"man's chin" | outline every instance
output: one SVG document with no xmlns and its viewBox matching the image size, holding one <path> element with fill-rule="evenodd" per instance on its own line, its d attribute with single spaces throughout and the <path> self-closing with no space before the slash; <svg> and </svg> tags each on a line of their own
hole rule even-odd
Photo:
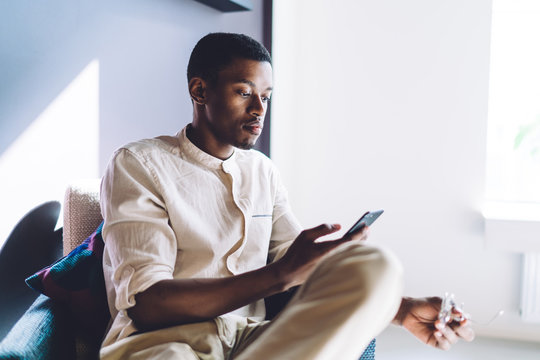
<svg viewBox="0 0 540 360">
<path fill-rule="evenodd" d="M 255 142 L 243 142 L 245 143 L 240 143 L 235 146 L 238 148 L 244 150 L 250 150 L 255 146 Z"/>
<path fill-rule="evenodd" d="M 237 137 L 234 146 L 237 148 L 245 150 L 249 150 L 255 147 L 256 143 L 259 138 L 259 136 L 255 136 L 251 135 L 252 136 L 241 136 Z"/>
</svg>

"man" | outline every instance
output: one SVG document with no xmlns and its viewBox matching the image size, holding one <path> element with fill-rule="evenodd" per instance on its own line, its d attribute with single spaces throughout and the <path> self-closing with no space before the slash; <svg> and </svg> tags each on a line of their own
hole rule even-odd
<svg viewBox="0 0 540 360">
<path fill-rule="evenodd" d="M 258 42 L 244 35 L 217 33 L 202 37 L 192 52 L 188 67 L 188 85 L 193 104 L 193 121 L 175 136 L 166 136 L 125 145 L 115 153 L 102 182 L 101 206 L 105 221 L 103 232 L 105 242 L 104 269 L 112 323 L 101 350 L 101 359 L 357 359 L 369 342 L 392 321 L 401 324 L 426 343 L 446 349 L 460 337 L 472 341 L 473 333 L 465 322 L 435 328 L 441 299 L 419 299 L 401 298 L 402 284 L 401 265 L 389 251 L 362 243 L 368 235 L 365 227 L 348 236 L 334 240 L 316 241 L 321 237 L 339 231 L 340 225 L 324 225 L 302 231 L 291 211 L 278 172 L 267 157 L 251 149 L 262 131 L 264 118 L 272 90 L 272 70 L 270 55 Z M 264 298 L 289 289 L 301 285 L 296 295 L 274 321 L 265 321 Z"/>
</svg>

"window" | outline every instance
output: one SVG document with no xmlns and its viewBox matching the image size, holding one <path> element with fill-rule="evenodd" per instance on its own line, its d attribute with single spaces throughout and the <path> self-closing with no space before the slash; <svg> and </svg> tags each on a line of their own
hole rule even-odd
<svg viewBox="0 0 540 360">
<path fill-rule="evenodd" d="M 540 0 L 493 0 L 491 51 L 489 110 L 487 165 L 487 199 L 496 201 L 511 202 L 540 203 Z"/>
<path fill-rule="evenodd" d="M 540 296 L 540 220 L 540 0 L 493 0 L 491 43 L 491 55 L 488 122 L 486 195 L 488 200 L 484 213 L 486 220 L 486 237 L 487 245 L 495 248 L 524 253 L 523 260 L 521 299 L 521 316 L 524 321 L 540 323 L 540 304 L 537 300 Z"/>
</svg>

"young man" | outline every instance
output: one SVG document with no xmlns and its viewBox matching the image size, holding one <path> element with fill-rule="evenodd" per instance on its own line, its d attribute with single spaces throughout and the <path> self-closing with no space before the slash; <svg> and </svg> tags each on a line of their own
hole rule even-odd
<svg viewBox="0 0 540 360">
<path fill-rule="evenodd" d="M 188 85 L 194 108 L 192 122 L 175 136 L 166 136 L 127 144 L 114 154 L 102 182 L 101 205 L 105 222 L 103 233 L 105 242 L 104 269 L 112 323 L 101 350 L 101 359 L 357 359 L 370 341 L 392 321 L 401 324 L 426 343 L 446 349 L 460 337 L 472 341 L 473 334 L 466 322 L 435 328 L 440 302 L 438 298 L 420 299 L 401 298 L 402 284 L 401 265 L 389 251 L 361 243 L 367 238 L 367 227 L 340 239 L 318 242 L 318 238 L 336 232 L 341 226 L 325 224 L 303 231 L 291 211 L 278 172 L 267 157 L 251 149 L 260 135 L 272 89 L 272 70 L 270 55 L 258 42 L 244 35 L 216 33 L 203 37 L 193 50 L 188 67 Z M 298 285 L 302 285 L 293 299 L 273 321 L 265 321 L 264 298 Z"/>
</svg>

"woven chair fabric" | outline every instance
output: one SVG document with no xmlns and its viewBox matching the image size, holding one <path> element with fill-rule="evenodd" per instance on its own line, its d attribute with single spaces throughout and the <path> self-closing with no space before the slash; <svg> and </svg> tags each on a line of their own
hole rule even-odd
<svg viewBox="0 0 540 360">
<path fill-rule="evenodd" d="M 98 179 L 79 181 L 70 185 L 66 190 L 64 200 L 64 217 L 63 240 L 63 253 L 66 255 L 79 245 L 91 234 L 92 234 L 103 220 L 99 202 L 99 185 L 100 183 Z"/>
</svg>

